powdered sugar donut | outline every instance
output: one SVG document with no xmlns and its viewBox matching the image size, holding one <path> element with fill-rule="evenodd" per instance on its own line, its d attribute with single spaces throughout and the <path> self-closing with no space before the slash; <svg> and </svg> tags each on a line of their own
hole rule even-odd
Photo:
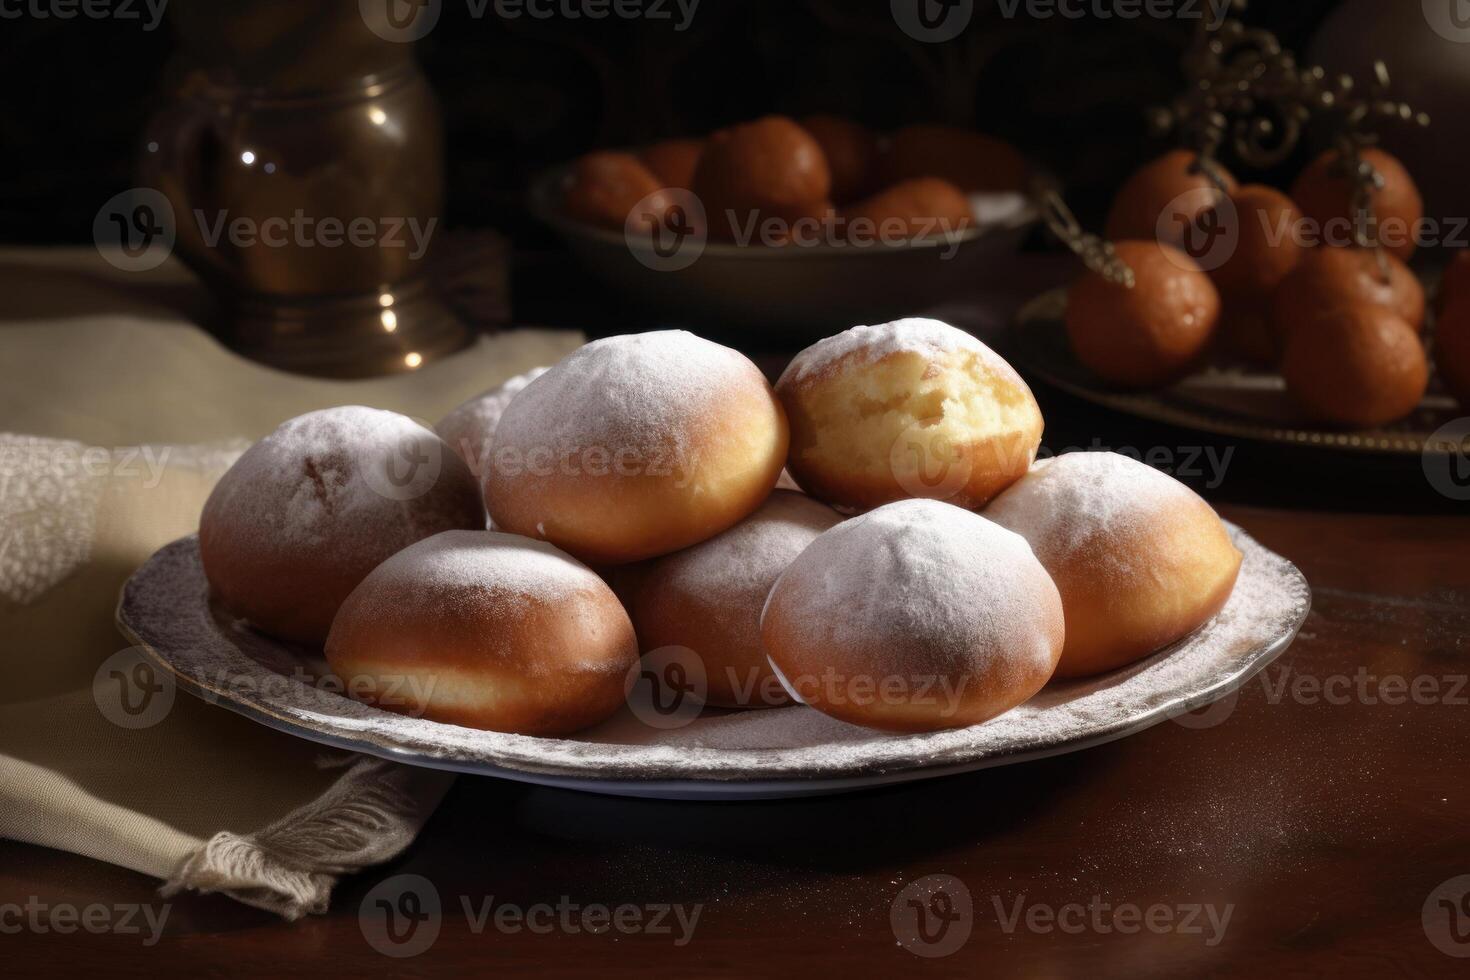
<svg viewBox="0 0 1470 980">
<path fill-rule="evenodd" d="M 791 428 L 790 472 L 807 492 L 844 510 L 861 510 L 911 496 L 939 499 L 964 507 L 979 507 L 1026 472 L 1039 446 L 1044 421 L 1032 393 L 1012 367 L 972 335 L 935 319 L 906 319 L 875 326 L 859 326 L 824 340 L 799 353 L 775 385 L 787 412 Z"/>
<path fill-rule="evenodd" d="M 924 731 L 973 725 L 988 720 L 1031 698 L 1052 675 L 1064 642 L 1062 606 L 1055 586 L 1022 538 L 970 511 L 934 500 L 909 500 L 885 505 L 824 532 L 790 564 L 773 587 L 762 617 L 762 635 L 773 668 L 792 696 L 840 720 L 882 729 Z"/>
<path fill-rule="evenodd" d="M 1222 608 L 1233 589 L 1242 558 L 1215 512 L 1195 493 L 1171 477 L 1126 456 L 1104 452 L 1072 452 L 1041 463 L 991 504 L 984 515 L 1024 537 L 1058 586 L 1066 619 L 1066 642 L 1057 676 L 1091 675 L 1125 665 L 1193 632 Z"/>
<path fill-rule="evenodd" d="M 390 710 L 470 727 L 531 735 L 565 735 L 609 717 L 623 701 L 625 678 L 637 660 L 637 641 L 625 612 L 606 584 L 585 566 L 547 543 L 492 531 L 448 531 L 401 550 L 371 572 L 343 603 L 326 642 L 326 657 L 352 697 Z"/>
<path fill-rule="evenodd" d="M 493 435 L 503 413 L 513 397 L 549 368 L 537 367 L 523 374 L 512 377 L 498 386 L 460 404 L 435 425 L 435 431 L 469 467 L 477 478 L 483 477 Z"/>
<path fill-rule="evenodd" d="M 786 453 L 788 433 L 782 408 L 759 369 L 740 353 L 680 330 L 609 337 L 584 345 L 528 385 L 506 408 L 495 434 L 485 485 L 485 500 L 497 528 L 547 540 L 589 563 L 616 564 L 664 554 L 714 536 L 752 512 L 774 488 Z"/>
<path fill-rule="evenodd" d="M 379 562 L 411 543 L 447 529 L 484 527 L 484 512 L 475 478 L 437 435 L 403 415 L 359 406 L 345 406 L 312 412 L 289 420 L 244 453 L 221 479 L 206 502 L 199 522 L 202 565 L 213 591 L 228 609 L 275 637 L 307 643 L 322 642 L 340 603 Z"/>
<path fill-rule="evenodd" d="M 793 559 L 823 532 L 842 520 L 834 510 L 799 492 L 778 489 L 759 509 L 732 528 L 699 544 L 638 566 L 628 604 L 643 652 L 670 646 L 684 647 L 696 654 L 707 686 L 706 703 L 729 707 L 757 707 L 788 703 L 788 698 L 771 671 L 760 635 L 760 615 L 772 585 Z"/>
</svg>

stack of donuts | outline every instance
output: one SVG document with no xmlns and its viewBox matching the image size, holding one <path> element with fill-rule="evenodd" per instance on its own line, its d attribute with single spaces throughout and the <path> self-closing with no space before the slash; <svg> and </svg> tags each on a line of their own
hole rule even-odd
<svg viewBox="0 0 1470 980">
<path fill-rule="evenodd" d="M 290 420 L 245 453 L 208 498 L 199 528 L 202 563 L 217 603 L 259 631 L 303 645 L 320 645 L 350 696 L 392 710 L 471 727 L 532 735 L 567 735 L 617 713 L 644 658 L 676 651 L 703 705 L 745 710 L 801 703 L 849 723 L 901 732 L 977 725 L 1022 703 L 1054 679 L 1097 674 L 1126 665 L 1192 633 L 1220 609 L 1232 591 L 1242 557 L 1207 503 L 1171 478 L 1120 454 L 1084 452 L 1036 461 L 1044 421 L 1030 390 L 1009 364 L 972 336 L 937 320 L 911 319 L 848 330 L 800 352 L 773 387 L 743 354 L 679 330 L 619 336 L 591 342 L 548 369 L 490 392 L 452 412 L 434 432 L 400 415 L 357 406 L 326 409 Z"/>
</svg>

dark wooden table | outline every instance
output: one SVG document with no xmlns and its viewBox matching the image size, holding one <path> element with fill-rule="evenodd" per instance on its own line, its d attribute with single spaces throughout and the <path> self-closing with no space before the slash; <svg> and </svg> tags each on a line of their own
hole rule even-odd
<svg viewBox="0 0 1470 980">
<path fill-rule="evenodd" d="M 1438 950 L 1421 919 L 1435 887 L 1470 870 L 1470 688 L 1470 518 L 1339 515 L 1228 507 L 1225 514 L 1300 566 L 1315 589 L 1314 610 L 1296 644 L 1233 702 L 1109 745 L 1044 761 L 892 789 L 809 801 L 705 804 L 622 800 L 463 777 L 413 848 L 397 862 L 342 883 L 328 915 L 289 925 L 216 896 L 175 899 L 160 940 L 148 947 L 144 935 L 0 932 L 0 960 L 8 974 L 57 971 L 219 974 L 239 971 L 452 974 L 470 971 L 641 975 L 652 969 L 695 975 L 916 973 L 1018 976 L 1466 976 L 1470 963 Z M 0 842 L 0 903 L 145 903 L 162 910 L 150 879 L 74 856 Z M 405 873 L 427 877 L 442 901 L 441 928 L 429 951 L 409 959 L 386 959 L 364 937 L 358 912 L 373 885 Z M 973 900 L 968 939 L 948 957 L 922 959 L 897 942 L 889 913 L 905 884 L 929 875 L 953 876 Z M 670 913 L 668 933 L 570 933 L 560 925 L 557 905 L 639 905 L 648 923 L 661 905 L 701 906 L 690 940 Z M 487 899 L 526 908 L 547 902 L 551 933 L 473 926 Z"/>
</svg>

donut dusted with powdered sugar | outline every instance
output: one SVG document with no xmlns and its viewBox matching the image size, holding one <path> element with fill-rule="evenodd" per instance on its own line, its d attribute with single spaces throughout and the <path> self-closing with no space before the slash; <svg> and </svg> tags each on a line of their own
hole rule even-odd
<svg viewBox="0 0 1470 980">
<path fill-rule="evenodd" d="M 624 563 L 663 554 L 700 542 L 728 528 L 756 509 L 774 488 L 786 454 L 788 436 L 785 416 L 767 381 L 753 363 L 739 353 L 681 330 L 602 338 L 578 349 L 531 383 L 507 406 L 496 431 L 484 484 L 486 503 L 497 528 L 547 540 L 586 561 L 604 564 Z"/>
<path fill-rule="evenodd" d="M 513 377 L 493 388 L 460 404 L 435 425 L 435 431 L 465 462 L 476 477 L 483 477 L 495 430 L 509 402 L 532 381 L 547 371 L 547 367 L 539 367 Z"/>
<path fill-rule="evenodd" d="M 819 342 L 797 355 L 775 386 L 791 424 L 790 472 L 805 491 L 841 509 L 855 512 L 913 496 L 939 499 L 967 508 L 979 507 L 1027 471 L 1039 445 L 1044 421 L 1032 393 L 1012 367 L 972 335 L 938 320 L 913 318 L 874 326 L 859 326 Z"/>
<path fill-rule="evenodd" d="M 343 406 L 308 413 L 289 420 L 245 452 L 223 476 L 207 500 L 200 519 L 200 556 L 212 590 L 228 609 L 273 636 L 306 643 L 321 643 L 340 604 L 373 568 L 398 550 L 443 530 L 484 527 L 484 512 L 476 481 L 462 460 L 434 433 L 403 415 L 360 406 Z"/>
<path fill-rule="evenodd" d="M 793 559 L 821 534 L 842 519 L 833 509 L 795 490 L 776 490 L 763 505 L 739 524 L 704 542 L 631 568 L 628 607 L 644 652 L 677 645 L 693 652 L 706 680 L 705 702 L 723 707 L 765 707 L 789 703 L 771 671 L 760 635 L 760 615 L 772 585 Z"/>
<path fill-rule="evenodd" d="M 435 535 L 394 555 L 369 574 L 342 605 L 326 643 L 326 657 L 350 695 L 392 711 L 470 727 L 532 735 L 565 735 L 606 719 L 623 703 L 625 678 L 637 660 L 637 642 L 626 613 L 606 584 L 584 565 L 545 542 L 491 531 L 452 531 Z"/>
<path fill-rule="evenodd" d="M 1044 686 L 1053 673 L 1064 642 L 1062 607 L 1055 585 L 1022 538 L 972 512 L 933 500 L 908 500 L 885 505 L 824 532 L 788 566 L 771 591 L 762 618 L 762 635 L 772 666 L 793 697 L 829 715 L 855 724 L 900 731 L 925 731 L 979 724 L 1024 702 Z"/>
<path fill-rule="evenodd" d="M 986 509 L 985 516 L 1024 537 L 1057 584 L 1066 618 L 1066 644 L 1058 668 L 1058 676 L 1089 675 L 1120 667 L 1190 634 L 1222 609 L 1232 592 L 1242 558 L 1214 510 L 1190 489 L 1169 476 L 1127 456 L 1107 452 L 1074 452 L 1041 462 Z"/>
</svg>

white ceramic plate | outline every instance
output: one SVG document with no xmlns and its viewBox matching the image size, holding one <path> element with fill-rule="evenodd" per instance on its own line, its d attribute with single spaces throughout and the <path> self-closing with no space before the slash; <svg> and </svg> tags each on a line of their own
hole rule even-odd
<svg viewBox="0 0 1470 980">
<path fill-rule="evenodd" d="M 481 731 L 394 714 L 343 697 L 319 653 L 286 645 L 255 632 L 211 603 L 195 536 L 163 547 L 132 575 L 122 590 L 116 619 L 121 630 L 191 693 L 277 729 L 320 743 L 412 764 L 614 795 L 677 799 L 756 799 L 830 794 L 896 782 L 923 779 L 1075 751 L 1132 734 L 1233 692 L 1288 647 L 1309 611 L 1311 590 L 1295 566 L 1231 527 L 1244 561 L 1234 594 L 1219 615 L 1193 635 L 1137 664 L 1096 678 L 1054 683 L 1027 703 L 990 722 L 958 730 L 914 735 L 886 734 L 838 722 L 802 705 L 744 712 L 710 711 L 683 727 L 660 730 L 646 725 L 628 707 L 610 721 L 570 738 L 540 738 Z"/>
</svg>

